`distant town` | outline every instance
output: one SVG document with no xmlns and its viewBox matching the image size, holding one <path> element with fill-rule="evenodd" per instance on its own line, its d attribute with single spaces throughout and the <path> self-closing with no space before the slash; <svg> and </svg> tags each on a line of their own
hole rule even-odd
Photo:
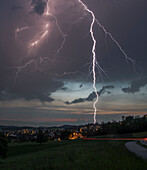
<svg viewBox="0 0 147 170">
<path fill-rule="evenodd" d="M 71 140 L 80 138 L 92 136 L 96 136 L 110 134 L 119 134 L 136 132 L 147 131 L 147 115 L 143 115 L 145 116 L 128 116 L 126 117 L 122 116 L 122 121 L 118 121 L 118 122 L 114 120 L 110 122 L 102 122 L 101 124 L 95 123 L 97 124 L 89 124 L 76 126 L 72 125 L 65 125 L 58 127 L 37 127 L 39 128 L 33 127 L 29 127 L 25 126 L 21 127 L 15 126 L 0 126 L 0 134 L 2 134 L 7 138 L 8 142 L 36 142 L 41 143 L 46 142 L 50 140 L 59 141 L 63 140 L 72 139 Z"/>
</svg>

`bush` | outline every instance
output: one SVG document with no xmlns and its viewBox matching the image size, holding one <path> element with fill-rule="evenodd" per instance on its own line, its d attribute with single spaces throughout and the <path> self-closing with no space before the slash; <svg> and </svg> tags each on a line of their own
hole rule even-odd
<svg viewBox="0 0 147 170">
<path fill-rule="evenodd" d="M 42 131 L 39 131 L 37 135 L 37 143 L 41 143 L 40 144 L 44 142 L 47 142 L 48 141 L 48 137 L 46 133 L 45 135 Z"/>
</svg>

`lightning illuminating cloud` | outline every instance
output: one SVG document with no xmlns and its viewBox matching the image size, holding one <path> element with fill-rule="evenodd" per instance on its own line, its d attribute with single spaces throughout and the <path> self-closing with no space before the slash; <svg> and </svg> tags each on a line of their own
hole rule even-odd
<svg viewBox="0 0 147 170">
<path fill-rule="evenodd" d="M 108 32 L 104 26 L 99 22 L 95 16 L 94 12 L 90 10 L 82 0 L 77 0 L 83 7 L 85 11 L 86 11 L 91 15 L 92 19 L 89 30 L 93 44 L 92 42 L 92 49 L 91 54 L 92 52 L 92 60 L 91 64 L 92 66 L 93 84 L 93 88 L 96 95 L 96 99 L 93 104 L 94 112 L 94 125 L 96 122 L 96 117 L 97 111 L 96 104 L 98 103 L 99 99 L 99 97 L 96 86 L 96 68 L 97 66 L 100 76 L 102 77 L 101 71 L 102 72 L 105 74 L 105 73 L 96 58 L 96 48 L 97 42 L 94 33 L 94 25 L 96 22 L 98 26 L 104 31 L 105 35 L 109 36 L 114 43 L 116 44 L 120 51 L 124 56 L 126 60 L 131 62 L 133 65 L 135 72 L 135 65 L 136 65 L 134 60 L 128 57 L 127 53 L 125 51 L 117 41 L 112 35 L 112 34 Z M 63 48 L 66 41 L 66 37 L 67 35 L 63 32 L 58 23 L 58 21 L 57 17 L 53 14 L 51 13 L 50 4 L 51 0 L 46 0 L 46 8 L 44 14 L 42 15 L 46 17 L 51 16 L 54 20 L 59 32 L 61 35 L 63 39 L 63 40 L 60 46 L 57 50 L 57 53 L 58 55 Z M 45 20 L 45 24 L 40 32 L 36 34 L 30 42 L 30 48 L 38 48 L 39 44 L 47 37 L 48 33 L 49 25 L 48 21 Z M 31 61 L 23 65 L 24 66 L 17 67 L 16 78 L 21 70 L 25 68 L 30 64 L 36 61 L 32 60 Z M 22 28 L 17 28 L 15 32 L 15 38 L 17 38 L 17 34 L 22 31 L 29 28 L 30 27 L 24 27 Z M 78 72 L 78 71 L 74 72 L 68 72 L 70 73 L 65 72 L 60 76 L 64 76 L 70 74 L 74 74 Z M 40 63 L 41 63 L 48 58 L 46 57 L 44 58 L 40 57 Z M 31 3 L 29 5 L 32 9 Z"/>
<path fill-rule="evenodd" d="M 61 29 L 58 23 L 58 21 L 55 15 L 52 14 L 50 10 L 50 6 L 49 5 L 51 0 L 47 0 L 47 4 L 46 11 L 44 14 L 45 15 L 49 16 L 49 15 L 54 18 L 56 25 L 58 29 L 58 30 L 62 36 L 63 40 L 60 47 L 57 49 L 57 54 L 61 53 L 60 52 L 63 48 L 66 41 L 66 36 L 67 36 Z"/>
<path fill-rule="evenodd" d="M 32 40 L 29 41 L 29 51 L 31 51 L 35 48 L 39 48 L 38 47 L 43 40 L 44 39 L 46 38 L 48 34 L 49 24 L 46 20 L 46 24 L 43 26 L 42 31 L 41 31 L 34 36 Z M 57 53 L 58 55 L 63 48 L 66 41 L 66 36 L 67 36 L 61 29 L 58 23 L 58 21 L 55 15 L 52 14 L 50 8 L 50 1 L 52 0 L 46 0 L 46 10 L 43 15 L 47 17 L 50 16 L 54 18 L 56 25 L 58 29 L 58 30 L 63 38 L 63 40 L 60 46 L 57 50 Z M 32 63 L 32 59 L 30 62 L 28 62 L 22 66 L 15 67 L 17 68 L 16 76 L 15 77 L 15 81 L 22 69 L 25 69 L 28 65 Z M 21 28 L 17 28 L 15 31 L 15 39 L 17 39 L 18 33 L 26 29 L 29 29 L 29 27 L 23 27 Z M 47 57 L 43 58 L 41 56 L 40 64 L 45 58 L 45 61 Z M 30 8 L 33 8 L 33 6 L 31 6 L 31 0 L 29 4 Z M 34 63 L 34 60 L 33 61 Z"/>
<path fill-rule="evenodd" d="M 17 34 L 22 31 L 28 29 L 30 27 L 23 27 L 21 28 L 17 28 L 15 31 L 15 39 L 17 39 Z"/>
</svg>

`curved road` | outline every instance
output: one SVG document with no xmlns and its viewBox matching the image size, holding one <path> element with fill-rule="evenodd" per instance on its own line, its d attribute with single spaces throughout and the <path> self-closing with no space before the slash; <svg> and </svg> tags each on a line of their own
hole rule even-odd
<svg viewBox="0 0 147 170">
<path fill-rule="evenodd" d="M 138 156 L 144 158 L 142 159 L 147 159 L 147 149 L 137 144 L 136 141 L 131 141 L 133 142 L 127 142 L 125 145 L 128 150 L 134 153 Z"/>
</svg>

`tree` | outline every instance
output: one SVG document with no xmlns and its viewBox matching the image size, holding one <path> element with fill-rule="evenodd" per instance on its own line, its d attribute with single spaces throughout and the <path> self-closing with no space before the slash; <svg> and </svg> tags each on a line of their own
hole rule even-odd
<svg viewBox="0 0 147 170">
<path fill-rule="evenodd" d="M 69 137 L 71 133 L 69 130 L 65 130 L 61 132 L 61 140 L 65 140 L 70 138 Z"/>
<path fill-rule="evenodd" d="M 125 119 L 125 116 L 122 116 L 122 121 L 126 120 Z"/>
<path fill-rule="evenodd" d="M 42 131 L 40 130 L 37 135 L 37 143 L 41 143 L 39 144 L 43 143 L 44 139 L 44 135 Z"/>
<path fill-rule="evenodd" d="M 8 148 L 8 143 L 7 139 L 5 135 L 1 133 L 0 136 L 0 156 L 1 156 L 5 159 L 7 154 Z"/>
</svg>

